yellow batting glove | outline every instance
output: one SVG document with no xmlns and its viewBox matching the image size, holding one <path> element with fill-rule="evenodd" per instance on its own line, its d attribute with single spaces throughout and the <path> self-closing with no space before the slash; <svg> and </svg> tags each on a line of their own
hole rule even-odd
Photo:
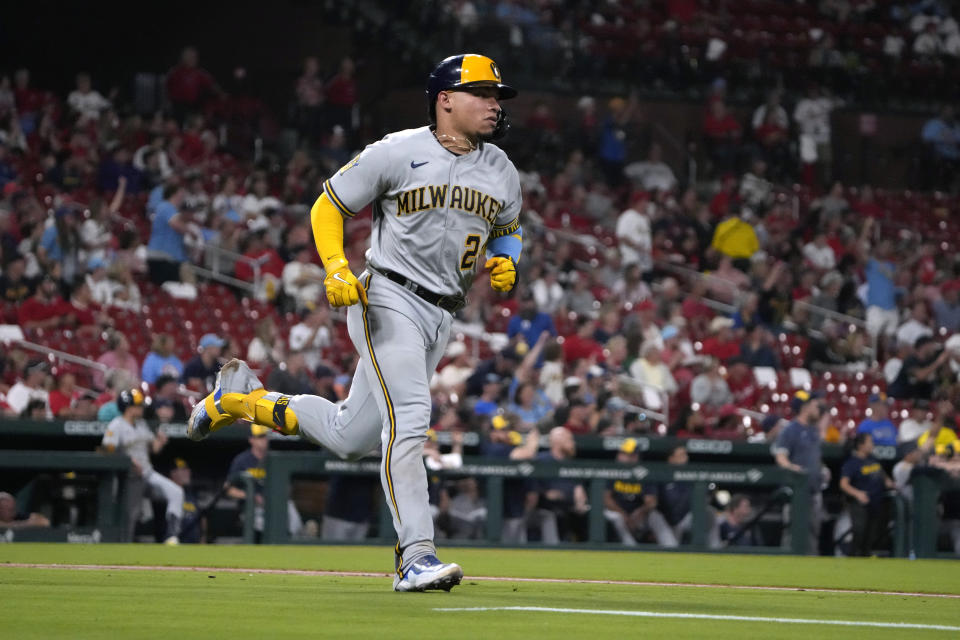
<svg viewBox="0 0 960 640">
<path fill-rule="evenodd" d="M 512 290 L 516 282 L 517 275 L 515 265 L 511 258 L 497 256 L 487 260 L 484 267 L 491 270 L 490 275 L 491 287 L 495 290 L 502 292 L 508 292 Z"/>
<path fill-rule="evenodd" d="M 366 292 L 363 286 L 349 268 L 347 260 L 343 257 L 336 257 L 327 261 L 325 265 L 327 273 L 324 283 L 329 304 L 333 307 L 340 307 L 353 305 L 360 301 L 366 306 L 368 302 Z"/>
</svg>

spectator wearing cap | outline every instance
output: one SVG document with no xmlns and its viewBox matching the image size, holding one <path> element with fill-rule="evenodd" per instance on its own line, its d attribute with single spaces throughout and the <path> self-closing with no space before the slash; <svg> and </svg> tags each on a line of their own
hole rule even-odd
<svg viewBox="0 0 960 640">
<path fill-rule="evenodd" d="M 313 310 L 304 312 L 301 322 L 290 328 L 289 341 L 291 352 L 302 352 L 308 370 L 314 370 L 321 362 L 323 349 L 330 347 L 331 341 L 329 307 L 325 305 L 318 305 Z"/>
<path fill-rule="evenodd" d="M 42 329 L 73 326 L 75 320 L 72 309 L 69 304 L 60 295 L 58 284 L 51 275 L 45 275 L 40 282 L 33 296 L 22 302 L 18 311 L 18 324 L 26 331 Z"/>
<path fill-rule="evenodd" d="M 822 443 L 829 420 L 829 412 L 826 405 L 822 400 L 823 393 L 801 390 L 796 392 L 791 402 L 791 408 L 794 418 L 789 424 L 782 428 L 771 448 L 776 464 L 780 467 L 806 475 L 809 504 L 809 532 L 808 553 L 816 555 L 818 551 L 819 536 L 823 515 L 821 488 Z M 789 538 L 785 537 L 783 546 L 789 546 Z"/>
<path fill-rule="evenodd" d="M 897 429 L 889 416 L 889 400 L 885 393 L 876 393 L 869 396 L 869 417 L 864 419 L 857 427 L 857 433 L 867 433 L 871 435 L 875 445 L 893 447 L 897 445 Z"/>
<path fill-rule="evenodd" d="M 161 375 L 172 376 L 179 379 L 183 373 L 184 365 L 173 353 L 174 343 L 173 337 L 168 334 L 154 334 L 151 350 L 145 358 L 141 370 L 141 380 L 153 386 Z"/>
<path fill-rule="evenodd" d="M 27 366 L 23 377 L 11 386 L 6 396 L 6 403 L 17 415 L 21 414 L 32 400 L 41 401 L 45 407 L 49 407 L 49 394 L 47 387 L 49 367 L 44 361 L 34 361 Z"/>
<path fill-rule="evenodd" d="M 117 404 L 120 414 L 108 424 L 102 440 L 102 449 L 109 454 L 116 453 L 127 456 L 131 462 L 133 474 L 142 478 L 148 492 L 157 499 L 164 499 L 166 503 L 166 523 L 165 544 L 178 544 L 180 527 L 182 523 L 184 493 L 181 487 L 153 469 L 150 457 L 159 453 L 167 444 L 167 435 L 161 431 L 154 434 L 143 419 L 146 399 L 139 389 L 124 389 L 117 395 Z M 131 522 L 137 522 L 137 512 L 131 515 Z"/>
<path fill-rule="evenodd" d="M 446 356 L 451 360 L 434 375 L 431 385 L 432 389 L 441 389 L 462 395 L 465 389 L 466 382 L 475 369 L 470 355 L 467 350 L 466 344 L 461 340 L 451 341 L 446 350 Z"/>
<path fill-rule="evenodd" d="M 896 378 L 888 387 L 888 392 L 891 397 L 902 399 L 911 399 L 920 398 L 928 400 L 932 398 L 936 380 L 940 368 L 950 360 L 950 352 L 946 350 L 940 350 L 940 346 L 931 336 L 922 336 L 916 339 L 913 353 L 906 357 Z"/>
<path fill-rule="evenodd" d="M 226 342 L 214 333 L 203 334 L 199 342 L 197 354 L 186 363 L 180 380 L 191 389 L 208 391 L 213 388 L 214 380 L 221 366 L 219 359 Z"/>
<path fill-rule="evenodd" d="M 853 540 L 850 555 L 861 556 L 869 556 L 884 534 L 889 519 L 885 494 L 886 490 L 895 488 L 895 483 L 887 476 L 879 462 L 873 455 L 874 441 L 870 433 L 859 432 L 854 439 L 852 453 L 842 466 L 839 487 L 848 498 L 848 508 L 852 523 Z"/>
<path fill-rule="evenodd" d="M 247 494 L 245 487 L 244 476 L 254 478 L 254 494 L 252 498 L 255 503 L 253 528 L 258 542 L 262 536 L 264 524 L 264 494 L 266 475 L 265 460 L 269 451 L 269 441 L 268 436 L 270 429 L 261 425 L 251 424 L 248 449 L 235 456 L 230 465 L 226 481 L 228 497 L 241 501 L 252 499 Z M 297 510 L 292 501 L 288 499 L 286 507 L 287 511 L 288 531 L 292 536 L 302 531 L 303 523 Z"/>
<path fill-rule="evenodd" d="M 325 274 L 322 268 L 313 262 L 316 251 L 311 245 L 303 245 L 293 249 L 294 260 L 286 264 L 282 271 L 281 278 L 284 292 L 294 300 L 297 311 L 314 308 L 324 296 L 323 282 Z"/>
<path fill-rule="evenodd" d="M 557 332 L 552 319 L 550 315 L 538 310 L 536 301 L 532 292 L 527 291 L 522 294 L 517 313 L 512 316 L 507 326 L 507 335 L 511 339 L 518 335 L 522 336 L 528 345 L 534 346 L 542 332 L 546 332 L 552 336 L 556 336 Z"/>
<path fill-rule="evenodd" d="M 933 308 L 935 320 L 937 326 L 945 329 L 950 333 L 955 333 L 960 331 L 960 279 L 954 279 L 945 283 L 942 287 L 942 297 L 933 303 Z"/>
<path fill-rule="evenodd" d="M 703 371 L 692 380 L 690 387 L 690 398 L 692 402 L 711 407 L 717 408 L 733 401 L 733 396 L 727 383 L 722 374 L 719 361 L 715 358 L 707 358 L 703 364 Z"/>
<path fill-rule="evenodd" d="M 130 351 L 129 343 L 125 335 L 117 331 L 112 331 L 108 336 L 106 342 L 107 350 L 97 359 L 98 363 L 105 366 L 109 370 L 122 370 L 129 374 L 132 384 L 138 382 L 141 368 L 136 359 Z M 104 388 L 104 373 L 97 370 L 94 374 L 94 385 L 98 388 Z"/>
<path fill-rule="evenodd" d="M 186 190 L 178 183 L 167 183 L 162 190 L 162 200 L 157 204 L 151 225 L 151 232 L 147 247 L 147 261 L 150 280 L 159 286 L 165 282 L 181 280 L 181 267 L 187 263 L 188 259 L 185 242 L 185 237 L 188 230 L 188 217 L 182 210 Z"/>
<path fill-rule="evenodd" d="M 632 547 L 650 531 L 647 521 L 648 515 L 657 508 L 657 487 L 653 483 L 625 480 L 610 480 L 607 485 L 604 495 L 604 515 L 606 520 L 614 529 L 622 544 Z M 616 455 L 616 462 L 625 465 L 636 466 L 640 459 L 638 441 L 633 438 L 627 438 L 621 444 Z"/>
<path fill-rule="evenodd" d="M 932 337 L 934 332 L 929 325 L 928 313 L 926 303 L 922 301 L 918 301 L 913 304 L 910 317 L 907 321 L 900 325 L 896 332 L 897 341 L 902 344 L 915 345 L 918 339 L 922 337 Z"/>
<path fill-rule="evenodd" d="M 703 340 L 700 353 L 705 356 L 711 356 L 723 363 L 740 354 L 741 344 L 735 337 L 732 329 L 733 325 L 733 319 L 722 317 L 716 317 L 709 324 L 710 337 Z"/>
</svg>

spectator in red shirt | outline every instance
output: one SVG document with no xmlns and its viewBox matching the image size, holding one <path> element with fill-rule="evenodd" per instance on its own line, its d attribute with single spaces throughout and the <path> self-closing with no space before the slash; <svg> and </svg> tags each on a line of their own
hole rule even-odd
<svg viewBox="0 0 960 640">
<path fill-rule="evenodd" d="M 68 326 L 72 326 L 75 321 L 73 309 L 60 295 L 56 281 L 51 275 L 46 275 L 41 281 L 35 294 L 21 304 L 18 314 L 18 324 L 26 330 L 53 328 Z"/>
<path fill-rule="evenodd" d="M 567 420 L 563 426 L 569 430 L 573 435 L 585 435 L 590 434 L 595 430 L 591 422 L 591 407 L 582 399 L 578 397 L 574 397 L 569 403 Z"/>
<path fill-rule="evenodd" d="M 325 87 L 328 114 L 327 125 L 338 124 L 348 131 L 352 130 L 352 111 L 357 99 L 356 82 L 354 77 L 355 69 L 355 63 L 351 58 L 345 57 L 341 61 L 338 73 L 329 80 Z"/>
<path fill-rule="evenodd" d="M 726 382 L 733 396 L 733 404 L 739 407 L 750 408 L 754 407 L 759 399 L 759 387 L 751 368 L 742 357 L 738 356 L 729 360 L 726 365 Z"/>
<path fill-rule="evenodd" d="M 99 305 L 93 301 L 90 288 L 85 280 L 81 280 L 75 289 L 70 302 L 70 307 L 75 318 L 78 333 L 84 333 L 92 336 L 110 324 L 110 320 Z"/>
<path fill-rule="evenodd" d="M 81 393 L 76 387 L 76 379 L 73 373 L 63 373 L 57 381 L 57 387 L 49 393 L 49 407 L 52 414 L 55 418 L 67 419 L 75 417 L 73 413 L 74 407 L 81 397 Z"/>
<path fill-rule="evenodd" d="M 691 329 L 690 336 L 698 336 L 706 332 L 708 324 L 715 314 L 712 309 L 702 301 L 706 297 L 708 285 L 705 278 L 695 278 L 692 283 L 690 292 L 685 298 L 681 306 L 683 316 L 689 324 Z"/>
<path fill-rule="evenodd" d="M 592 338 L 596 328 L 596 322 L 588 317 L 580 317 L 577 321 L 576 333 L 567 337 L 563 344 L 564 361 L 569 364 L 582 359 L 595 358 L 600 361 L 603 356 L 603 347 Z"/>
<path fill-rule="evenodd" d="M 267 228 L 255 228 L 246 239 L 243 256 L 258 263 L 261 275 L 270 275 L 280 281 L 285 263 L 277 251 L 267 242 Z M 247 261 L 238 261 L 235 270 L 235 274 L 238 279 L 252 282 L 254 278 L 254 271 L 252 265 Z"/>
<path fill-rule="evenodd" d="M 741 125 L 727 110 L 726 104 L 718 99 L 709 103 L 709 110 L 703 122 L 703 128 L 707 153 L 713 165 L 714 173 L 720 173 L 735 170 L 737 149 L 742 133 Z"/>
<path fill-rule="evenodd" d="M 711 336 L 702 342 L 701 354 L 711 356 L 725 363 L 740 353 L 740 344 L 733 331 L 733 320 L 725 317 L 716 317 L 710 323 L 709 328 Z"/>
<path fill-rule="evenodd" d="M 789 167 L 791 160 L 789 145 L 789 131 L 780 120 L 776 111 L 768 110 L 763 121 L 754 130 L 754 134 L 760 146 L 764 159 L 769 167 L 768 174 L 773 179 L 779 179 Z"/>
<path fill-rule="evenodd" d="M 180 62 L 168 72 L 166 80 L 167 95 L 172 107 L 175 116 L 178 122 L 183 122 L 186 115 L 190 112 L 200 110 L 209 96 L 220 91 L 210 73 L 198 66 L 198 57 L 197 50 L 193 47 L 187 47 L 182 50 Z"/>
<path fill-rule="evenodd" d="M 717 219 L 726 217 L 730 212 L 734 205 L 739 205 L 740 201 L 739 190 L 739 185 L 737 177 L 734 173 L 725 173 L 722 178 L 721 190 L 714 195 L 711 200 L 709 205 L 709 209 L 712 216 Z"/>
</svg>

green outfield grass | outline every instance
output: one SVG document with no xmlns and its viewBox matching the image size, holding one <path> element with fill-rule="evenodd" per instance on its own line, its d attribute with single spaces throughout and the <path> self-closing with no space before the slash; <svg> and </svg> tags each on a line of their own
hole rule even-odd
<svg viewBox="0 0 960 640">
<path fill-rule="evenodd" d="M 385 572 L 393 566 L 390 548 L 310 546 L 255 547 L 243 546 L 67 545 L 14 544 L 0 546 L 0 595 L 4 638 L 296 638 L 300 637 L 481 638 L 744 638 L 844 637 L 849 638 L 959 637 L 960 631 L 828 626 L 776 622 L 658 618 L 545 611 L 436 611 L 443 608 L 540 607 L 583 610 L 924 624 L 960 627 L 960 599 L 875 594 L 711 589 L 688 586 L 658 586 L 474 580 L 471 576 L 617 580 L 911 591 L 960 594 L 960 565 L 953 562 L 650 553 L 447 549 L 443 557 L 463 564 L 467 578 L 450 593 L 393 594 L 389 578 L 227 573 L 224 568 L 286 569 Z M 10 563 L 216 567 L 208 571 L 97 570 L 13 568 Z"/>
</svg>

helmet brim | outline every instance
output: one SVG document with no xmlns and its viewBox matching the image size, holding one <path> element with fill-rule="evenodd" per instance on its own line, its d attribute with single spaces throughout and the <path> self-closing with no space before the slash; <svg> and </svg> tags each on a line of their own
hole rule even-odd
<svg viewBox="0 0 960 640">
<path fill-rule="evenodd" d="M 479 81 L 464 83 L 444 89 L 446 91 L 450 91 L 465 90 L 473 87 L 494 86 L 499 90 L 498 100 L 504 100 L 511 99 L 517 96 L 518 92 L 514 88 L 504 84 L 484 80 Z"/>
</svg>

